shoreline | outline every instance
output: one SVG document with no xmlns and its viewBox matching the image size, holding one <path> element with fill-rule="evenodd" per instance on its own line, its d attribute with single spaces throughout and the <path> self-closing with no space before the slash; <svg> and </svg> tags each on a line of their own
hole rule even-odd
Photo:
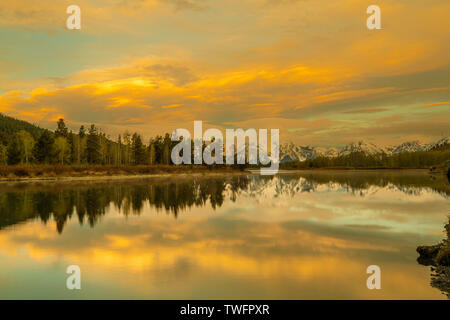
<svg viewBox="0 0 450 320">
<path fill-rule="evenodd" d="M 19 165 L 17 166 L 0 166 L 0 183 L 8 182 L 51 181 L 89 181 L 98 180 L 96 181 L 127 179 L 138 179 L 177 176 L 181 177 L 194 175 L 198 176 L 212 174 L 232 174 L 245 172 L 234 168 L 216 168 L 201 166 L 195 166 L 185 167 L 168 165 L 122 166 L 120 167 L 108 165 L 95 165 L 91 166 L 81 165 L 70 166 L 60 165 Z"/>
<path fill-rule="evenodd" d="M 27 183 L 64 182 L 68 183 L 73 182 L 101 182 L 125 180 L 159 179 L 166 178 L 176 178 L 205 177 L 240 176 L 245 175 L 260 175 L 260 169 L 230 170 L 216 170 L 191 170 L 167 172 L 147 173 L 143 174 L 137 173 L 123 174 L 125 173 L 114 174 L 103 172 L 90 171 L 83 175 L 64 175 L 64 174 L 53 176 L 15 177 L 0 177 L 0 184 L 15 183 Z M 386 168 L 378 169 L 355 168 L 351 169 L 347 168 L 316 168 L 312 169 L 280 169 L 276 175 L 293 174 L 346 174 L 365 173 L 369 174 L 382 173 L 426 174 L 430 174 L 428 169 L 408 168 L 398 168 L 390 169 Z"/>
<path fill-rule="evenodd" d="M 171 178 L 179 178 L 202 177 L 215 176 L 213 177 L 229 176 L 246 175 L 251 174 L 247 171 L 232 171 L 228 172 L 179 172 L 165 173 L 143 174 L 113 175 L 97 175 L 75 176 L 38 177 L 28 177 L 6 178 L 0 178 L 0 184 L 15 183 L 30 183 L 37 182 L 35 183 L 56 182 L 105 182 L 109 181 L 132 180 L 152 179 Z"/>
</svg>

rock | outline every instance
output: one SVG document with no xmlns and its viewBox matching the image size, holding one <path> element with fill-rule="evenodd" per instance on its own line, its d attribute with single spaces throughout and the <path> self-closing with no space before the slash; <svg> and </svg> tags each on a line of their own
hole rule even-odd
<svg viewBox="0 0 450 320">
<path fill-rule="evenodd" d="M 431 283 L 430 281 L 431 286 L 438 289 L 450 299 L 450 267 L 438 266 L 436 267 L 431 267 Z"/>
<path fill-rule="evenodd" d="M 450 299 L 450 215 L 449 218 L 449 222 L 444 226 L 447 234 L 447 239 L 443 239 L 440 244 L 429 246 L 420 246 L 416 249 L 420 256 L 417 260 L 422 265 L 431 266 L 431 286 L 437 288 Z"/>
<path fill-rule="evenodd" d="M 442 246 L 442 244 L 436 244 L 438 245 L 426 246 L 421 246 L 417 247 L 416 251 L 421 255 L 417 259 L 420 264 L 428 266 L 429 265 L 436 265 L 436 263 L 435 259 L 438 254 L 438 253 Z"/>
<path fill-rule="evenodd" d="M 447 246 L 443 246 L 439 251 L 435 259 L 437 264 L 443 266 L 450 266 L 450 245 L 445 245 Z"/>
</svg>

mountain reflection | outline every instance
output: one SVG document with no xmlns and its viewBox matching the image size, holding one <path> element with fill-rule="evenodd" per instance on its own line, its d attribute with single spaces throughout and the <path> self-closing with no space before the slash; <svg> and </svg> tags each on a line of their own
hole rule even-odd
<svg viewBox="0 0 450 320">
<path fill-rule="evenodd" d="M 450 185 L 444 177 L 434 177 L 423 174 L 413 174 L 385 171 L 387 172 L 367 172 L 355 174 L 351 172 L 305 172 L 267 177 L 256 175 L 219 176 L 184 178 L 170 177 L 164 180 L 158 179 L 88 183 L 20 183 L 0 185 L 0 229 L 30 220 L 38 218 L 45 223 L 53 219 L 56 223 L 57 232 L 62 233 L 65 225 L 74 215 L 81 224 L 87 223 L 92 227 L 96 225 L 112 204 L 123 215 L 140 215 L 147 204 L 157 209 L 177 217 L 179 213 L 193 207 L 209 206 L 214 210 L 228 200 L 235 202 L 240 193 L 255 198 L 265 197 L 272 202 L 283 196 L 292 197 L 299 193 L 314 192 L 321 188 L 341 189 L 356 196 L 364 196 L 368 193 L 373 192 L 372 188 L 395 189 L 411 195 L 419 195 L 424 190 L 430 190 L 446 197 L 450 195 Z"/>
</svg>

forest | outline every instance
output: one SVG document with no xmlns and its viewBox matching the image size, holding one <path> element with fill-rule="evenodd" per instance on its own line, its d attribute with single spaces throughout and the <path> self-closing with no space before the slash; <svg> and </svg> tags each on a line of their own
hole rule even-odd
<svg viewBox="0 0 450 320">
<path fill-rule="evenodd" d="M 151 139 L 148 144 L 144 144 L 142 137 L 137 133 L 126 132 L 118 136 L 115 142 L 93 124 L 88 127 L 82 125 L 76 133 L 69 131 L 63 118 L 58 120 L 54 132 L 33 125 L 23 121 L 0 115 L 0 165 L 58 164 L 63 165 L 78 165 L 83 164 L 120 166 L 134 165 L 171 164 L 170 156 L 171 150 L 176 143 L 171 140 L 168 133 L 163 136 L 157 136 Z"/>
</svg>

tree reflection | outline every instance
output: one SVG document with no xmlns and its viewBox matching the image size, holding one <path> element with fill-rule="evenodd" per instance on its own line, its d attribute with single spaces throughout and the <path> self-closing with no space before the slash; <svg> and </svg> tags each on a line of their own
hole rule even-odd
<svg viewBox="0 0 450 320">
<path fill-rule="evenodd" d="M 231 201 L 235 201 L 237 192 L 248 185 L 248 179 L 245 175 L 226 178 L 210 178 L 186 179 L 178 181 L 171 180 L 163 182 L 147 181 L 134 182 L 130 183 L 61 185 L 21 185 L 8 188 L 0 192 L 0 229 L 31 219 L 38 218 L 46 224 L 52 217 L 56 224 L 57 232 L 62 233 L 65 225 L 72 215 L 76 215 L 80 224 L 88 223 L 91 227 L 95 226 L 111 205 L 115 206 L 124 215 L 137 215 L 141 214 L 146 203 L 160 211 L 164 211 L 177 217 L 181 211 L 194 207 L 202 207 L 208 203 L 214 210 L 222 205 L 227 194 Z"/>
<path fill-rule="evenodd" d="M 117 208 L 119 212 L 125 215 L 140 214 L 146 204 L 160 211 L 164 211 L 177 217 L 181 212 L 193 207 L 209 206 L 213 209 L 220 208 L 226 199 L 235 201 L 240 193 L 245 191 L 247 196 L 254 197 L 265 195 L 271 200 L 278 198 L 282 195 L 294 196 L 299 193 L 314 192 L 321 186 L 337 186 L 361 197 L 373 186 L 399 190 L 408 194 L 420 195 L 425 189 L 438 193 L 445 197 L 450 196 L 450 185 L 446 178 L 413 173 L 383 171 L 369 172 L 353 172 L 339 171 L 319 172 L 298 172 L 291 174 L 272 176 L 248 175 L 212 177 L 182 178 L 174 176 L 165 179 L 94 183 L 55 183 L 0 185 L 0 229 L 31 219 L 38 218 L 45 223 L 51 219 L 55 221 L 58 232 L 62 232 L 67 221 L 75 214 L 81 224 L 87 223 L 91 226 L 95 226 L 111 205 Z"/>
</svg>

